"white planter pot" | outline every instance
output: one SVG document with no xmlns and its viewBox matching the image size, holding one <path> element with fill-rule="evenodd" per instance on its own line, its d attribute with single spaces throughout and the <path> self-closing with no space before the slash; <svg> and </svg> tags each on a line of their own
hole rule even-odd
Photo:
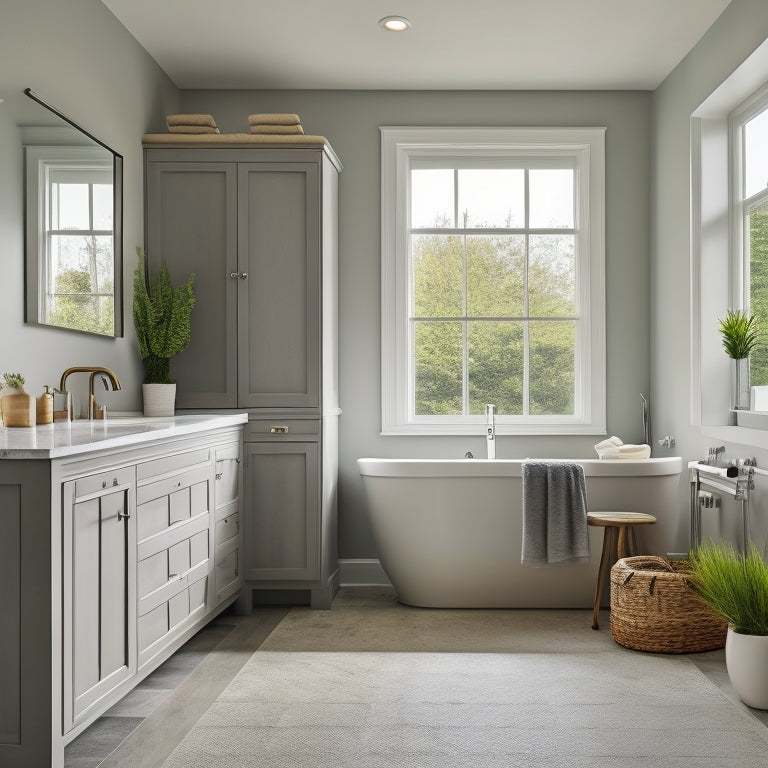
<svg viewBox="0 0 768 768">
<path fill-rule="evenodd" d="M 143 401 L 144 415 L 148 417 L 154 417 L 173 416 L 175 412 L 175 404 L 176 384 L 145 384 L 142 385 L 143 393 Z"/>
<path fill-rule="evenodd" d="M 768 636 L 761 636 L 738 634 L 729 627 L 726 640 L 726 664 L 731 684 L 743 702 L 750 707 L 758 709 L 768 709 Z"/>
</svg>

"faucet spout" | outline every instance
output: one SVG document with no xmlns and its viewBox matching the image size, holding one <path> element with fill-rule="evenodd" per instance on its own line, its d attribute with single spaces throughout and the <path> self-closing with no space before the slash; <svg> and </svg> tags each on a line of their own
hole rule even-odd
<svg viewBox="0 0 768 768">
<path fill-rule="evenodd" d="M 487 454 L 487 459 L 496 459 L 495 440 L 495 405 L 491 404 L 486 404 L 486 432 Z"/>
</svg>

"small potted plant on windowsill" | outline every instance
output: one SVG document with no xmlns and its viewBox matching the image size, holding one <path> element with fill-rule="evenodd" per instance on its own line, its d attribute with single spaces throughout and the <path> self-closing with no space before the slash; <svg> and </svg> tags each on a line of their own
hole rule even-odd
<svg viewBox="0 0 768 768">
<path fill-rule="evenodd" d="M 723 345 L 728 356 L 735 361 L 735 373 L 734 410 L 749 410 L 750 403 L 749 357 L 758 340 L 757 320 L 754 314 L 747 314 L 739 310 L 728 310 L 725 319 L 718 319 L 719 329 L 722 336 Z"/>
<path fill-rule="evenodd" d="M 726 641 L 726 666 L 732 685 L 744 703 L 753 708 L 768 709 L 768 567 L 753 543 L 745 554 L 737 553 L 731 544 L 723 543 L 705 542 L 690 553 L 690 582 L 692 587 L 709 606 L 729 623 Z"/>
<path fill-rule="evenodd" d="M 146 256 L 141 248 L 137 246 L 139 261 L 134 274 L 134 289 L 133 314 L 140 354 L 145 363 L 145 378 L 143 386 L 144 412 L 145 416 L 173 416 L 175 409 L 176 381 L 170 376 L 170 359 L 189 346 L 191 331 L 191 314 L 195 301 L 194 291 L 195 273 L 190 274 L 186 282 L 175 288 L 171 284 L 167 266 L 163 264 L 155 281 L 151 280 Z"/>
</svg>

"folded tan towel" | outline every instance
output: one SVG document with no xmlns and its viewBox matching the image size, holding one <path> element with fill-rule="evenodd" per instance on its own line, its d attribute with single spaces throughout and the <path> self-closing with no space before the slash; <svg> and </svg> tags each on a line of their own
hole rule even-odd
<svg viewBox="0 0 768 768">
<path fill-rule="evenodd" d="M 249 125 L 296 125 L 300 124 L 300 120 L 298 114 L 275 113 L 262 113 L 260 114 L 253 114 L 248 116 Z"/>
<path fill-rule="evenodd" d="M 211 115 L 205 114 L 178 114 L 167 116 L 167 123 L 169 127 L 173 125 L 190 125 L 207 126 L 212 128 L 216 128 L 216 124 L 214 119 Z"/>
<path fill-rule="evenodd" d="M 279 134 L 283 135 L 304 134 L 303 126 L 299 125 L 267 125 L 261 124 L 257 125 L 252 124 L 250 128 L 251 134 Z"/>
<path fill-rule="evenodd" d="M 194 125 L 169 125 L 168 129 L 170 133 L 185 134 L 219 134 L 220 130 L 217 128 L 213 128 L 208 126 Z"/>
</svg>

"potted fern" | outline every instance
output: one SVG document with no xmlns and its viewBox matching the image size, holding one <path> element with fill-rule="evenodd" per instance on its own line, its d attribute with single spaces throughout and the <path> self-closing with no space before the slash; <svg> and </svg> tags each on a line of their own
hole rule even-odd
<svg viewBox="0 0 768 768">
<path fill-rule="evenodd" d="M 768 566 L 754 545 L 750 544 L 745 554 L 737 553 L 731 544 L 706 542 L 690 553 L 690 581 L 693 588 L 708 605 L 729 624 L 726 642 L 726 666 L 732 685 L 744 703 L 753 708 L 768 709 Z"/>
<path fill-rule="evenodd" d="M 144 416 L 173 416 L 175 409 L 176 381 L 170 376 L 170 359 L 189 346 L 191 329 L 190 320 L 195 301 L 194 292 L 195 273 L 191 274 L 183 285 L 173 288 L 167 268 L 163 263 L 155 280 L 151 279 L 146 256 L 141 247 L 136 248 L 139 259 L 134 275 L 134 294 L 133 307 L 134 323 L 141 356 L 145 364 L 145 378 L 143 386 Z"/>
<path fill-rule="evenodd" d="M 758 340 L 757 320 L 754 314 L 748 315 L 740 310 L 728 310 L 725 319 L 718 319 L 723 345 L 728 356 L 735 361 L 735 382 L 734 409 L 750 409 L 749 357 Z"/>
</svg>

